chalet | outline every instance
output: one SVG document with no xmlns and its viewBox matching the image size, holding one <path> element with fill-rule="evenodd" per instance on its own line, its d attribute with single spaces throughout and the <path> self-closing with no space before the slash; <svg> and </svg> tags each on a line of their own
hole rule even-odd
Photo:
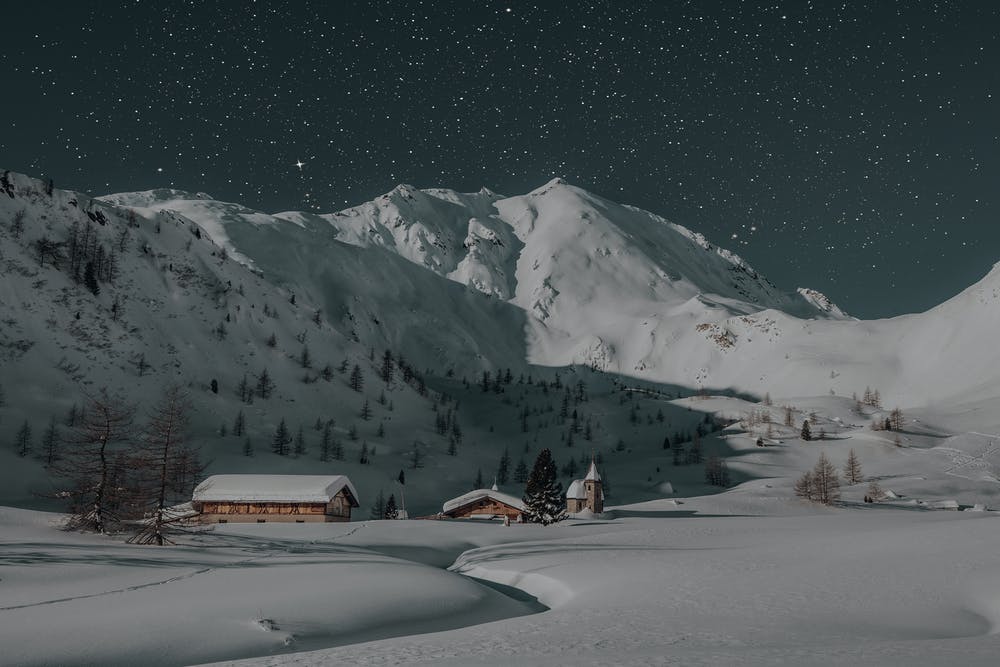
<svg viewBox="0 0 1000 667">
<path fill-rule="evenodd" d="M 595 463 L 592 461 L 589 469 L 584 479 L 574 480 L 569 486 L 566 493 L 567 503 L 567 512 L 573 514 L 587 510 L 595 514 L 602 514 L 604 501 L 603 484 Z"/>
<path fill-rule="evenodd" d="M 452 518 L 493 519 L 507 517 L 512 521 L 522 521 L 525 507 L 521 499 L 498 491 L 495 483 L 491 489 L 480 489 L 471 491 L 444 503 L 443 507 L 442 516 Z"/>
<path fill-rule="evenodd" d="M 203 523 L 252 522 L 350 522 L 352 508 L 360 507 L 357 492 L 347 477 L 342 475 L 288 475 L 243 474 L 211 476 L 199 484 L 193 492 L 192 505 Z"/>
</svg>

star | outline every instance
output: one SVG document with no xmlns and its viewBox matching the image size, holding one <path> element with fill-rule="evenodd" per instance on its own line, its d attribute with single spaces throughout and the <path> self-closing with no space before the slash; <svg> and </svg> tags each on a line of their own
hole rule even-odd
<svg viewBox="0 0 1000 667">
<path fill-rule="evenodd" d="M 300 160 L 297 159 L 295 166 L 299 168 L 300 172 L 301 171 L 305 163 Z"/>
</svg>

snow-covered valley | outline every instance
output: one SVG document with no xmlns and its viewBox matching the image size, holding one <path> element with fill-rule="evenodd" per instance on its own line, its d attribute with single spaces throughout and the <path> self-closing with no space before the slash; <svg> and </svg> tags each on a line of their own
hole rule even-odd
<svg viewBox="0 0 1000 667">
<path fill-rule="evenodd" d="M 0 527 L 0 665 L 189 664 L 245 659 L 251 664 L 875 664 L 884 665 L 995 664 L 1000 598 L 996 508 L 1000 507 L 1000 364 L 992 338 L 1000 317 L 999 270 L 932 310 L 887 320 L 857 321 L 812 289 L 782 291 L 734 254 L 651 213 L 608 201 L 557 180 L 521 197 L 399 187 L 378 200 L 329 215 L 293 212 L 272 215 L 172 189 L 91 198 L 8 172 L 0 196 Z M 348 524 L 216 525 L 175 536 L 176 545 L 160 548 L 60 530 L 59 480 L 50 473 L 60 445 L 45 434 L 71 432 L 68 415 L 102 387 L 143 414 L 172 383 L 192 396 L 190 435 L 212 472 L 347 474 L 362 496 L 355 520 Z M 404 493 L 410 517 L 434 515 L 448 499 L 500 476 L 500 489 L 521 496 L 514 470 L 545 448 L 552 449 L 563 488 L 596 458 L 607 492 L 606 514 L 545 527 L 486 522 L 365 520 L 376 494 Z M 852 450 L 863 466 L 863 482 L 843 484 L 841 501 L 826 507 L 795 497 L 795 481 L 824 454 L 842 471 Z M 73 272 L 69 239 L 83 230 L 109 267 L 94 283 Z M 302 450 L 287 456 L 270 450 L 281 421 L 301 436 Z M 725 461 L 729 484 L 709 483 L 706 460 Z M 864 502 L 872 481 L 882 489 L 877 503 Z M 255 391 L 266 369 L 271 391 Z"/>
</svg>

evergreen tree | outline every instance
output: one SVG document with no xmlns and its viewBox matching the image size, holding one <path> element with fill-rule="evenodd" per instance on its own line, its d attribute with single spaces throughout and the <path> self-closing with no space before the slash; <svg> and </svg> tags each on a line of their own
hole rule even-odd
<svg viewBox="0 0 1000 667">
<path fill-rule="evenodd" d="M 390 350 L 386 349 L 383 355 L 380 371 L 380 375 L 383 382 L 387 384 L 391 383 L 393 379 L 394 367 L 393 357 Z"/>
<path fill-rule="evenodd" d="M 359 414 L 362 419 L 366 421 L 370 420 L 372 416 L 370 405 L 368 399 L 366 398 L 361 409 Z"/>
<path fill-rule="evenodd" d="M 414 440 L 411 462 L 411 469 L 418 469 L 423 467 L 423 454 L 420 449 L 420 443 Z"/>
<path fill-rule="evenodd" d="M 284 456 L 290 452 L 288 448 L 292 441 L 292 437 L 287 427 L 285 419 L 282 418 L 272 439 L 272 451 L 276 454 Z"/>
<path fill-rule="evenodd" d="M 509 452 L 508 448 L 505 448 L 504 452 L 500 459 L 496 475 L 496 480 L 499 485 L 502 485 L 506 484 L 509 478 L 510 460 Z"/>
<path fill-rule="evenodd" d="M 328 462 L 331 456 L 332 434 L 332 423 L 327 421 L 323 428 L 323 433 L 321 439 L 319 460 L 323 462 Z"/>
<path fill-rule="evenodd" d="M 383 490 L 381 488 L 371 508 L 369 518 L 373 520 L 380 520 L 386 518 L 386 503 Z"/>
<path fill-rule="evenodd" d="M 245 433 L 245 416 L 242 409 L 238 411 L 232 428 L 232 432 L 235 437 L 242 437 Z"/>
<path fill-rule="evenodd" d="M 243 455 L 246 457 L 254 457 L 254 450 L 251 442 L 249 438 L 246 438 L 244 442 L 243 449 Z"/>
<path fill-rule="evenodd" d="M 849 484 L 856 484 L 863 480 L 861 465 L 856 455 L 855 451 L 851 449 L 846 463 L 844 469 L 844 477 Z"/>
<path fill-rule="evenodd" d="M 94 296 L 99 295 L 100 289 L 97 280 L 94 263 L 92 261 L 88 261 L 85 266 L 83 282 L 87 289 L 91 291 Z"/>
<path fill-rule="evenodd" d="M 513 481 L 518 484 L 522 484 L 526 482 L 529 475 L 526 463 L 522 457 L 515 468 L 513 475 Z"/>
<path fill-rule="evenodd" d="M 552 458 L 550 450 L 546 448 L 541 450 L 537 458 L 527 481 L 526 488 L 523 498 L 525 505 L 525 517 L 529 522 L 540 523 L 547 525 L 564 519 L 566 515 L 563 507 L 562 486 L 558 481 L 556 464 Z"/>
<path fill-rule="evenodd" d="M 256 387 L 258 395 L 263 399 L 268 399 L 271 395 L 275 386 L 268 371 L 265 367 L 258 377 Z"/>
<path fill-rule="evenodd" d="M 399 514 L 394 494 L 390 494 L 385 506 L 384 515 L 384 519 L 394 520 L 399 518 Z"/>
<path fill-rule="evenodd" d="M 801 439 L 804 441 L 809 441 L 812 439 L 811 430 L 810 424 L 808 419 L 803 421 L 803 422 L 800 434 Z"/>
<path fill-rule="evenodd" d="M 306 445 L 304 437 L 304 432 L 302 427 L 300 424 L 295 439 L 294 450 L 293 450 L 296 457 L 304 455 L 306 452 Z"/>
<path fill-rule="evenodd" d="M 26 457 L 30 453 L 32 446 L 32 429 L 26 419 L 17 433 L 15 441 L 15 449 L 19 457 Z"/>
<path fill-rule="evenodd" d="M 349 380 L 349 385 L 352 390 L 359 393 L 362 391 L 364 383 L 363 376 L 359 365 L 355 364 L 351 372 Z"/>
<path fill-rule="evenodd" d="M 345 456 L 343 445 L 341 441 L 337 438 L 333 437 L 331 445 L 331 457 L 335 460 L 340 461 L 344 460 Z"/>
<path fill-rule="evenodd" d="M 363 441 L 359 456 L 359 464 L 370 464 L 367 442 Z"/>
<path fill-rule="evenodd" d="M 312 359 L 307 345 L 303 345 L 300 355 L 299 360 L 300 366 L 305 369 L 308 369 L 312 367 Z"/>
<path fill-rule="evenodd" d="M 451 456 L 457 456 L 457 443 L 454 437 L 450 435 L 448 445 L 447 454 Z"/>
<path fill-rule="evenodd" d="M 695 436 L 693 437 L 691 446 L 687 453 L 687 464 L 698 464 L 702 462 L 703 457 L 700 438 L 696 432 Z"/>
<path fill-rule="evenodd" d="M 55 417 L 51 416 L 48 427 L 43 434 L 41 445 L 42 445 L 42 457 L 47 465 L 50 466 L 60 457 L 58 451 L 60 439 L 59 433 Z"/>
<path fill-rule="evenodd" d="M 870 499 L 874 502 L 881 500 L 884 496 L 884 492 L 876 480 L 872 479 L 869 483 L 868 490 L 868 495 Z"/>
<path fill-rule="evenodd" d="M 483 489 L 484 483 L 481 468 L 477 469 L 477 473 L 474 481 L 472 487 L 473 490 L 479 489 Z"/>
</svg>

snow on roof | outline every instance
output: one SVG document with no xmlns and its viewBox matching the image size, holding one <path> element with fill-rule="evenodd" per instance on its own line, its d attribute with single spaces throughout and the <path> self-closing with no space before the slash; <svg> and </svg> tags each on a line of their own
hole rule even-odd
<svg viewBox="0 0 1000 667">
<path fill-rule="evenodd" d="M 569 486 L 566 493 L 566 499 L 572 499 L 585 500 L 587 496 L 584 482 L 587 480 L 581 479 L 573 481 Z M 603 488 L 601 488 L 601 499 L 604 500 L 604 495 Z"/>
<path fill-rule="evenodd" d="M 596 463 L 592 461 L 589 468 L 587 474 L 584 479 L 589 480 L 600 481 L 601 479 L 600 475 L 597 470 Z"/>
<path fill-rule="evenodd" d="M 445 502 L 443 506 L 443 513 L 447 513 L 455 509 L 484 498 L 489 498 L 515 508 L 524 512 L 525 508 L 523 501 L 519 498 L 491 489 L 477 489 Z"/>
<path fill-rule="evenodd" d="M 218 501 L 295 502 L 328 502 L 346 487 L 351 497 L 353 506 L 358 507 L 358 494 L 348 478 L 342 475 L 280 475 L 258 474 L 240 474 L 236 475 L 215 475 L 206 479 L 195 488 L 193 495 L 193 502 Z"/>
</svg>

